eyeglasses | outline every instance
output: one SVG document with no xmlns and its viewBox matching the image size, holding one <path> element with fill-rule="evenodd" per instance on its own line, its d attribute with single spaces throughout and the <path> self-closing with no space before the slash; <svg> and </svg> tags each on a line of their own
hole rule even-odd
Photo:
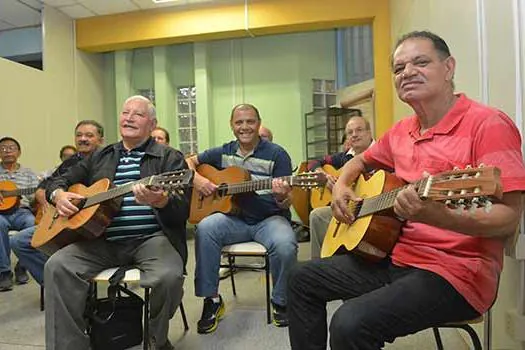
<svg viewBox="0 0 525 350">
<path fill-rule="evenodd" d="M 14 151 L 18 151 L 18 147 L 15 145 L 10 145 L 6 146 L 0 146 L 0 151 L 3 152 Z"/>
</svg>

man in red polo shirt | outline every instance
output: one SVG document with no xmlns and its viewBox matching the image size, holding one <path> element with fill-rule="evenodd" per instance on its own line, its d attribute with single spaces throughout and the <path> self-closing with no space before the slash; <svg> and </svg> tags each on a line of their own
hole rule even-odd
<svg viewBox="0 0 525 350">
<path fill-rule="evenodd" d="M 420 200 L 414 185 L 400 191 L 395 199 L 394 212 L 405 220 L 400 237 L 390 256 L 379 263 L 370 263 L 355 254 L 338 255 L 297 266 L 290 274 L 288 300 L 289 331 L 292 349 L 327 349 L 326 301 L 339 299 L 347 300 L 333 315 L 330 325 L 330 349 L 353 349 L 366 350 L 379 349 L 396 338 L 443 323 L 475 318 L 486 311 L 495 301 L 499 276 L 502 268 L 504 240 L 515 232 L 522 213 L 522 193 L 525 189 L 525 169 L 522 156 L 520 135 L 512 120 L 502 112 L 474 101 L 462 94 L 455 94 L 453 80 L 456 63 L 443 39 L 431 32 L 412 32 L 402 37 L 396 44 L 392 59 L 395 86 L 400 99 L 412 107 L 416 114 L 397 123 L 373 146 L 347 163 L 333 190 L 333 215 L 338 220 L 350 225 L 355 219 L 348 209 L 349 201 L 360 200 L 346 184 L 352 183 L 367 166 L 394 169 L 397 176 L 409 183 L 414 182 L 426 173 L 433 174 L 468 165 L 475 167 L 484 164 L 498 167 L 501 171 L 501 178 L 504 195 L 501 203 L 494 204 L 488 213 L 482 209 L 460 213 L 437 202 Z"/>
</svg>

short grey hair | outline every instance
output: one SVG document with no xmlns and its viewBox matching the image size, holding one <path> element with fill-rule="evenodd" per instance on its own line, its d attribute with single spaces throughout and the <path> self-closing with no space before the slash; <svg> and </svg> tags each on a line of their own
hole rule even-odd
<svg viewBox="0 0 525 350">
<path fill-rule="evenodd" d="M 156 110 L 155 106 L 151 100 L 141 95 L 135 95 L 130 97 L 125 100 L 124 105 L 125 105 L 129 102 L 137 100 L 145 102 L 148 104 L 148 116 L 152 119 L 156 119 Z"/>
</svg>

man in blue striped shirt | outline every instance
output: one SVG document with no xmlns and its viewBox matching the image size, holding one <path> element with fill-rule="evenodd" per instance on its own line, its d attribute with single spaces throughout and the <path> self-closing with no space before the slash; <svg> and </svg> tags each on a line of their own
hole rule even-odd
<svg viewBox="0 0 525 350">
<path fill-rule="evenodd" d="M 64 175 L 51 179 L 46 188 L 46 196 L 56 207 L 61 216 L 69 217 L 79 211 L 71 200 L 82 199 L 80 195 L 65 190 L 73 184 L 80 183 L 89 186 L 101 179 L 108 178 L 117 186 L 134 182 L 131 193 L 124 196 L 120 209 L 107 228 L 104 235 L 96 239 L 73 243 L 63 248 L 50 257 L 44 268 L 46 315 L 46 350 L 89 349 L 89 337 L 85 334 L 86 326 L 83 315 L 89 286 L 88 281 L 106 268 L 133 265 L 141 270 L 141 286 L 152 288 L 150 304 L 150 332 L 158 349 L 173 349 L 167 337 L 169 322 L 182 298 L 183 275 L 187 254 L 185 225 L 189 212 L 189 191 L 181 195 L 167 194 L 161 189 L 149 188 L 134 181 L 156 174 L 187 168 L 183 155 L 175 149 L 157 143 L 149 136 L 156 125 L 155 107 L 146 97 L 134 96 L 126 100 L 120 115 L 119 124 L 122 141 L 99 150 L 68 170 Z"/>
<path fill-rule="evenodd" d="M 274 288 L 272 293 L 273 315 L 273 323 L 280 327 L 288 325 L 286 313 L 286 285 L 287 273 L 297 258 L 297 244 L 294 232 L 290 224 L 291 187 L 286 182 L 275 178 L 292 175 L 291 159 L 288 154 L 281 146 L 260 138 L 259 131 L 261 120 L 258 110 L 251 104 L 241 104 L 233 108 L 230 119 L 230 125 L 236 140 L 215 148 L 210 149 L 188 159 L 189 167 L 194 169 L 200 164 L 209 164 L 219 169 L 235 166 L 243 168 L 248 171 L 252 179 L 273 179 L 271 191 L 260 191 L 237 195 L 235 200 L 240 212 L 236 214 L 215 213 L 205 218 L 197 225 L 196 236 L 196 262 L 195 283 L 196 295 L 205 298 L 201 319 L 198 322 L 198 333 L 211 333 L 217 328 L 219 318 L 224 314 L 224 303 L 218 291 L 221 248 L 226 245 L 248 241 L 256 241 L 265 246 L 269 253 L 270 265 Z M 213 195 L 218 186 L 206 178 L 196 173 L 194 180 L 195 189 L 205 196 Z"/>
</svg>

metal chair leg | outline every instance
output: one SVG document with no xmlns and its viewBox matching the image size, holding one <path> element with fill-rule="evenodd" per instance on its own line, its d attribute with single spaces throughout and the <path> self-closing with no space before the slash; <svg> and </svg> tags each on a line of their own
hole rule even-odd
<svg viewBox="0 0 525 350">
<path fill-rule="evenodd" d="M 266 299 L 267 319 L 267 323 L 269 324 L 272 322 L 271 317 L 271 312 L 270 291 L 270 280 L 269 282 L 270 276 L 270 267 L 268 254 L 266 254 L 265 257 L 265 267 L 266 287 Z"/>
<path fill-rule="evenodd" d="M 149 288 L 145 288 L 144 307 L 144 319 L 143 324 L 144 322 L 143 329 L 144 327 L 143 336 L 143 348 L 144 350 L 148 350 L 149 348 L 149 304 L 150 290 Z"/>
<path fill-rule="evenodd" d="M 482 348 L 482 346 L 478 336 L 476 332 L 470 325 L 467 324 L 457 327 L 462 329 L 468 333 L 470 337 L 473 344 L 474 350 L 478 350 L 489 349 L 491 348 L 489 347 Z"/>
<path fill-rule="evenodd" d="M 183 319 L 184 330 L 187 331 L 189 330 L 189 327 L 186 315 L 182 301 L 181 302 L 179 306 L 179 308 L 181 313 L 182 321 Z"/>
<path fill-rule="evenodd" d="M 433 327 L 432 329 L 434 334 L 435 339 L 437 348 L 439 350 L 444 350 L 443 344 L 441 339 L 439 330 L 437 327 Z"/>
<path fill-rule="evenodd" d="M 236 296 L 236 290 L 234 278 L 234 273 L 233 269 L 234 261 L 234 257 L 231 256 L 233 255 L 228 254 L 228 261 L 230 273 L 231 281 L 232 285 L 233 295 Z"/>
<path fill-rule="evenodd" d="M 484 334 L 483 349 L 486 350 L 491 350 L 492 348 L 492 325 L 491 310 L 489 309 L 486 313 L 484 317 Z M 476 339 L 479 341 L 479 340 L 476 335 Z"/>
<path fill-rule="evenodd" d="M 44 311 L 45 307 L 45 301 L 44 296 L 45 298 L 44 290 L 44 286 L 40 286 L 40 311 Z"/>
</svg>

